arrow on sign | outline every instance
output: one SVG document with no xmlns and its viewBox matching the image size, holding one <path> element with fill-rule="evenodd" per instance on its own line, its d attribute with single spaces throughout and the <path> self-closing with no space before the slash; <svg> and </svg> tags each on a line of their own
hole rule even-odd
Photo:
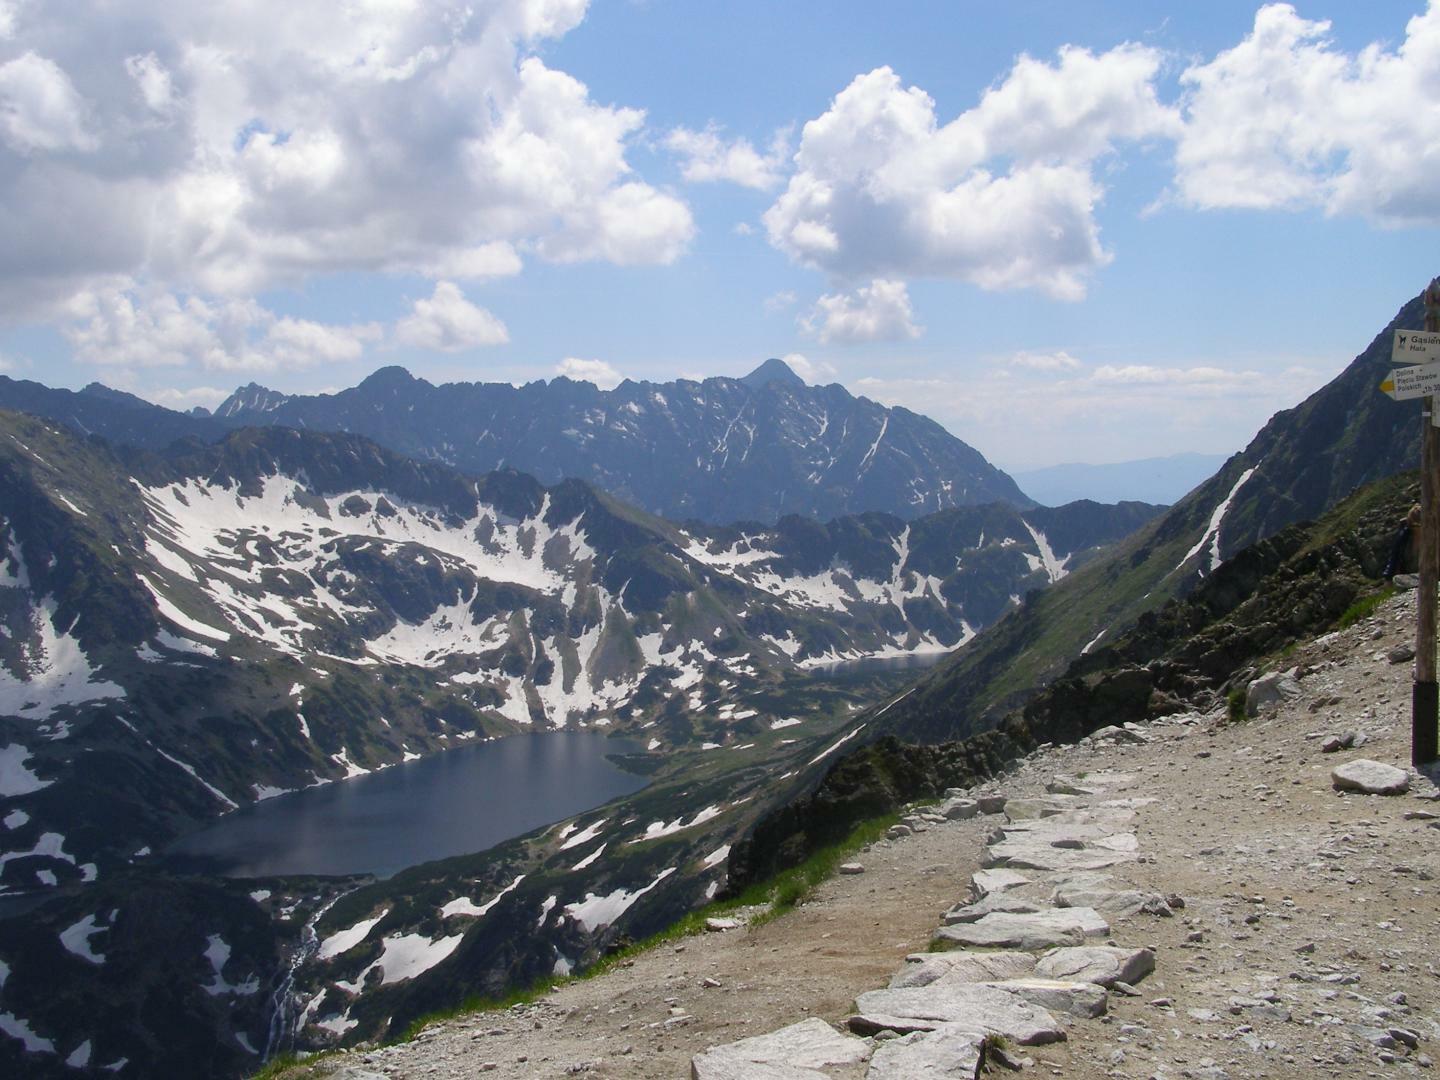
<svg viewBox="0 0 1440 1080">
<path fill-rule="evenodd" d="M 1392 363 L 1422 364 L 1440 360 L 1440 333 L 1424 331 L 1398 330 L 1394 332 L 1392 350 Z"/>
<path fill-rule="evenodd" d="M 1440 393 L 1440 362 L 1393 369 L 1387 379 L 1380 384 L 1379 389 L 1396 401 L 1414 399 Z"/>
</svg>

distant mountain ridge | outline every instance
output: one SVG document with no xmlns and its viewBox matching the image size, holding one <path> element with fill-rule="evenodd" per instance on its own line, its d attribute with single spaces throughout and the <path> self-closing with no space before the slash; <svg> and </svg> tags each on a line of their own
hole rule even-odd
<svg viewBox="0 0 1440 1080">
<path fill-rule="evenodd" d="M 774 522 L 788 513 L 827 519 L 875 510 L 910 519 L 947 508 L 1006 501 L 1022 509 L 1034 505 L 1012 479 L 931 419 L 849 394 L 840 384 L 810 387 L 781 360 L 771 358 L 746 377 L 660 383 L 625 381 L 611 391 L 562 377 L 515 387 L 507 383 L 430 384 L 399 367 L 381 368 L 355 387 L 329 395 L 287 395 L 253 383 L 240 388 L 207 416 L 176 413 L 94 384 L 78 393 L 0 377 L 0 405 L 58 421 L 81 433 L 155 450 L 190 435 L 213 443 L 238 426 L 269 426 L 359 434 L 405 456 L 448 464 L 475 476 L 510 466 L 550 484 L 575 477 L 669 520 Z"/>
</svg>

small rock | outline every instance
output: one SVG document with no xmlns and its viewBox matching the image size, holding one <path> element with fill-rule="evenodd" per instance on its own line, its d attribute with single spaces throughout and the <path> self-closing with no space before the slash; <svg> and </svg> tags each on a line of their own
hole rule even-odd
<svg viewBox="0 0 1440 1080">
<path fill-rule="evenodd" d="M 1414 646 L 1408 643 L 1402 643 L 1394 646 L 1386 652 L 1386 659 L 1393 664 L 1403 663 L 1414 659 L 1416 652 Z"/>
<path fill-rule="evenodd" d="M 723 932 L 741 927 L 743 923 L 740 919 L 719 917 L 706 918 L 705 929 L 710 932 Z"/>
<path fill-rule="evenodd" d="M 838 868 L 838 872 L 843 875 L 858 875 L 865 873 L 865 868 L 862 864 L 854 862 L 842 863 Z"/>
<path fill-rule="evenodd" d="M 1006 796 L 996 795 L 982 795 L 977 800 L 977 805 L 980 813 L 985 815 L 998 814 L 1004 811 L 1007 801 Z"/>
<path fill-rule="evenodd" d="M 978 800 L 957 797 L 947 799 L 939 808 L 940 815 L 949 820 L 965 820 L 976 816 L 980 811 Z"/>
</svg>

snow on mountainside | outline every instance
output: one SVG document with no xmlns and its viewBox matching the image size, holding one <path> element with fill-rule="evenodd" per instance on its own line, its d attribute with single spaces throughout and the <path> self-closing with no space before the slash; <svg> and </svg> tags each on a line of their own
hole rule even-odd
<svg viewBox="0 0 1440 1080">
<path fill-rule="evenodd" d="M 75 879 L 76 861 L 22 857 L 48 830 L 68 839 L 67 857 L 111 867 L 142 846 L 157 850 L 187 826 L 256 799 L 369 771 L 464 742 L 532 727 L 646 728 L 649 748 L 731 742 L 747 694 L 804 679 L 804 669 L 842 659 L 952 649 L 1091 551 L 1140 525 L 1152 508 L 1084 505 L 1021 513 L 1004 504 L 948 511 L 910 522 L 878 513 L 823 524 L 791 517 L 772 527 L 675 527 L 570 481 L 549 488 L 514 471 L 470 479 L 446 467 L 401 459 L 360 438 L 269 428 L 237 432 L 218 444 L 180 443 L 161 456 L 84 443 L 43 422 L 9 414 L 0 419 L 0 492 L 7 515 L 0 545 L 0 745 L 13 745 L 46 786 L 24 805 L 28 823 L 0 835 L 0 892 Z"/>
</svg>

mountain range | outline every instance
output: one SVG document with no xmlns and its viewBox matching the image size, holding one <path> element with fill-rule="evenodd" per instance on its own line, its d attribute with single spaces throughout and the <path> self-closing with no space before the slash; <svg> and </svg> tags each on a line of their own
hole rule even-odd
<svg viewBox="0 0 1440 1080">
<path fill-rule="evenodd" d="M 210 415 L 173 412 L 95 383 L 76 393 L 0 377 L 0 406 L 47 417 L 79 432 L 157 450 L 186 435 L 213 442 L 241 426 L 272 426 L 363 435 L 400 455 L 450 465 L 475 476 L 506 467 L 525 472 L 548 484 L 576 477 L 625 501 L 671 520 L 772 522 L 789 513 L 825 519 L 864 511 L 884 511 L 906 519 L 953 507 L 1008 501 L 1021 509 L 1034 505 L 1012 479 L 926 416 L 853 396 L 841 385 L 809 387 L 783 362 L 772 358 L 745 377 L 659 383 L 625 381 L 611 391 L 561 377 L 517 387 L 502 383 L 431 384 L 396 366 L 379 370 L 355 387 L 333 394 L 289 396 L 252 383 L 236 391 Z"/>
<path fill-rule="evenodd" d="M 129 864 L 138 848 L 157 850 L 181 829 L 258 798 L 360 773 L 476 738 L 551 727 L 649 728 L 652 747 L 733 739 L 735 701 L 848 658 L 942 651 L 964 644 L 1033 589 L 1049 586 L 1156 512 L 1142 504 L 1019 510 L 1009 504 L 951 509 L 910 521 L 877 512 L 821 523 L 789 516 L 773 526 L 674 526 L 571 479 L 550 487 L 508 469 L 472 479 L 447 466 L 404 459 L 362 438 L 273 427 L 236 431 L 217 443 L 182 441 L 159 453 L 80 440 L 46 420 L 0 415 L 0 480 L 4 557 L 0 562 L 0 732 L 10 764 L 0 795 L 19 797 L 27 822 L 4 834 L 0 886 L 9 891 Z M 49 836 L 65 838 L 64 855 L 24 855 Z"/>
</svg>

